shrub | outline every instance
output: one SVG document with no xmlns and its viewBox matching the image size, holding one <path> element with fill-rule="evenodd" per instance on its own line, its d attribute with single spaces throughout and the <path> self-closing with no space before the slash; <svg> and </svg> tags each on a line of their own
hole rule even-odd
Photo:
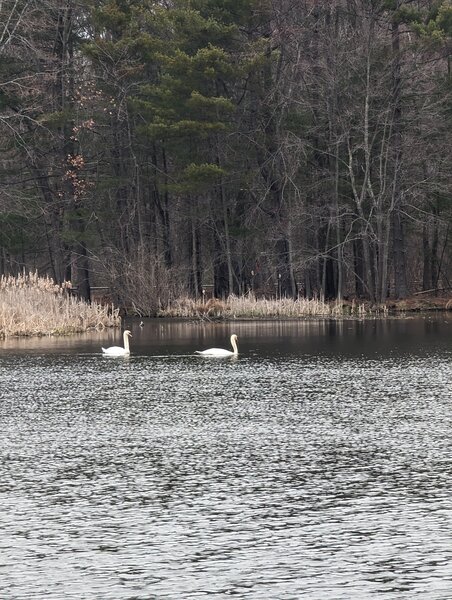
<svg viewBox="0 0 452 600">
<path fill-rule="evenodd" d="M 231 295 L 224 301 L 213 299 L 207 301 L 184 298 L 178 299 L 159 311 L 159 316 L 164 316 L 194 318 L 283 318 L 328 317 L 334 318 L 350 316 L 363 317 L 369 314 L 364 305 L 358 305 L 353 302 L 349 303 L 325 302 L 321 300 L 300 298 L 296 299 L 283 298 L 279 299 L 256 298 L 254 294 L 248 294 L 244 296 Z"/>
<path fill-rule="evenodd" d="M 98 329 L 119 326 L 120 322 L 119 311 L 112 307 L 102 306 L 96 303 L 88 303 L 71 295 L 70 290 L 71 286 L 69 282 L 58 286 L 50 277 L 39 277 L 37 273 L 24 273 L 16 277 L 6 276 L 0 276 L 0 337 L 15 336 L 48 335 L 60 335 L 85 331 L 89 329 Z"/>
</svg>

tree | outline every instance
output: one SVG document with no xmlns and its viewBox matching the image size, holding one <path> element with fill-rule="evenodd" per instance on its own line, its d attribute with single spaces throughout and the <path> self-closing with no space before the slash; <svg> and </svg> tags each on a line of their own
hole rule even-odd
<svg viewBox="0 0 452 600">
<path fill-rule="evenodd" d="M 71 277 L 87 299 L 91 283 L 108 286 L 115 301 L 146 315 L 184 293 L 200 297 L 210 284 L 216 297 L 248 292 L 296 297 L 300 294 L 340 300 L 355 295 L 379 303 L 391 296 L 403 297 L 415 290 L 450 285 L 450 62 L 451 6 L 449 1 L 336 0 L 327 4 L 284 0 L 175 0 L 166 3 L 159 0 L 50 0 L 40 1 L 1 2 L 0 59 L 0 156 L 1 268 L 8 272 L 37 267 L 59 281 Z"/>
</svg>

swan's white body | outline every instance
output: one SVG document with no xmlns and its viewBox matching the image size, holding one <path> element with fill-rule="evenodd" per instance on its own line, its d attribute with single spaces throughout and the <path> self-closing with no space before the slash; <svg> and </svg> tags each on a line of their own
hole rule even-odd
<svg viewBox="0 0 452 600">
<path fill-rule="evenodd" d="M 220 348 L 212 348 L 202 351 L 195 351 L 195 353 L 205 356 L 219 357 L 236 356 L 238 355 L 237 336 L 236 334 L 233 334 L 230 339 L 233 351 L 228 350 Z"/>
<path fill-rule="evenodd" d="M 124 347 L 117 346 L 113 346 L 108 348 L 102 348 L 103 354 L 111 356 L 124 356 L 130 354 L 129 343 L 129 337 L 132 337 L 131 331 L 127 330 L 123 333 Z"/>
</svg>

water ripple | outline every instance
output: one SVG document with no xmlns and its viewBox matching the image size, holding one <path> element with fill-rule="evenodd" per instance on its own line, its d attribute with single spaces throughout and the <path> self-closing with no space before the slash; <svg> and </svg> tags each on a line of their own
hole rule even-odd
<svg viewBox="0 0 452 600">
<path fill-rule="evenodd" d="M 0 477 L 0 576 L 3 597 L 22 599 L 62 598 L 69 599 L 201 599 L 209 596 L 260 599 L 425 598 L 447 600 L 452 586 L 450 571 L 450 385 L 452 378 L 451 358 L 439 347 L 430 353 L 404 352 L 397 356 L 291 353 L 284 350 L 284 339 L 271 355 L 246 354 L 235 361 L 203 361 L 186 354 L 175 357 L 137 355 L 125 361 L 105 361 L 100 355 L 80 352 L 19 354 L 4 353 L 0 375 L 0 418 L 2 431 Z"/>
</svg>

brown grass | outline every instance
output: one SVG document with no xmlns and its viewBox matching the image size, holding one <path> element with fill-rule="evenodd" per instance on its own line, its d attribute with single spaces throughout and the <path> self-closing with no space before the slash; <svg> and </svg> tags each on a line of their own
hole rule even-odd
<svg viewBox="0 0 452 600">
<path fill-rule="evenodd" d="M 328 302 L 315 299 L 306 299 L 300 298 L 295 300 L 287 298 L 276 299 L 256 298 L 252 293 L 245 296 L 229 296 L 227 300 L 223 301 L 211 299 L 206 302 L 202 300 L 197 301 L 189 298 L 181 298 L 159 312 L 159 316 L 189 318 L 280 318 L 326 317 L 335 318 L 352 316 L 363 317 L 371 314 L 370 309 L 363 304 Z"/>
<path fill-rule="evenodd" d="M 101 329 L 107 327 L 120 326 L 119 310 L 93 303 L 89 304 L 68 294 L 70 284 L 56 285 L 49 277 L 40 277 L 35 273 L 25 273 L 16 277 L 8 276 L 0 276 L 0 338 L 12 336 L 51 335 L 61 335 L 85 331 L 89 329 Z"/>
</svg>

